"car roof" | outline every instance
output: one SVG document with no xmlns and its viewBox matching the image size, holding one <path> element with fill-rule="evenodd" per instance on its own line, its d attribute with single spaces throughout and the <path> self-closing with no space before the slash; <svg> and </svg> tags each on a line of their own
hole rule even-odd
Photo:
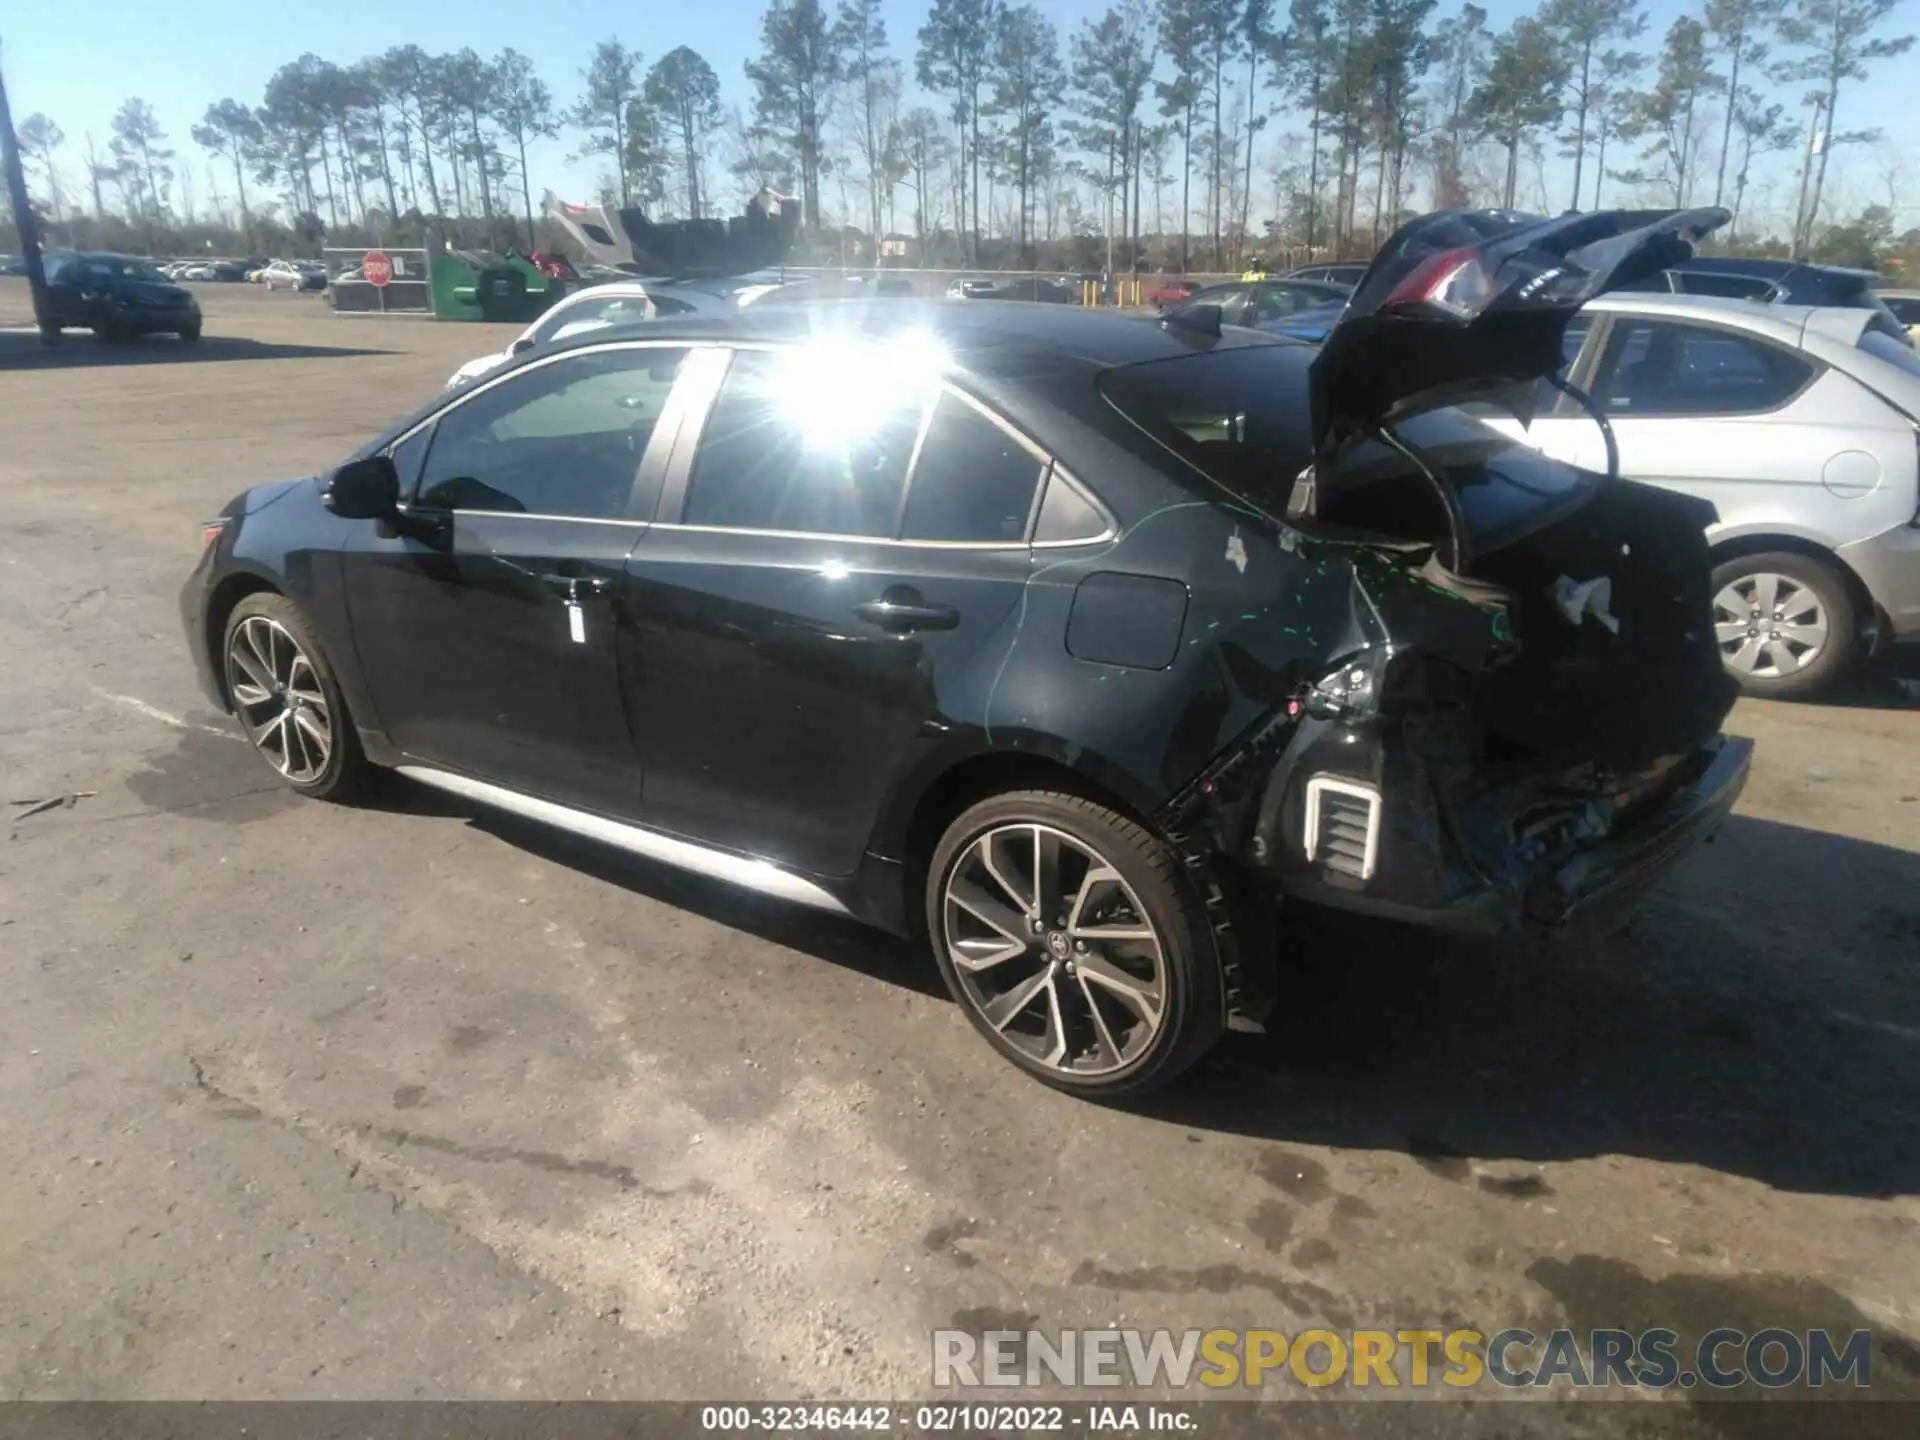
<svg viewBox="0 0 1920 1440">
<path fill-rule="evenodd" d="M 1615 292 L 1588 302 L 1584 309 L 1591 312 L 1637 314 L 1732 325 L 1799 349 L 1806 334 L 1815 333 L 1848 345 L 1854 345 L 1878 312 L 1861 307 L 1789 305 L 1711 296 L 1648 292 Z"/>
<path fill-rule="evenodd" d="M 963 305 L 918 299 L 873 298 L 787 304 L 612 325 L 563 340 L 543 351 L 543 355 L 631 340 L 684 340 L 719 342 L 795 342 L 812 333 L 850 334 L 878 339 L 905 331 L 924 331 L 940 339 L 962 369 L 1012 380 L 1039 366 L 1053 373 L 1069 369 L 1091 371 L 1194 353 L 1195 349 L 1290 343 L 1279 337 L 1230 327 L 1217 337 L 1199 337 L 1175 327 L 1163 328 L 1150 317 L 1078 307 L 1011 301 L 978 301 Z"/>
<path fill-rule="evenodd" d="M 1732 256 L 1696 257 L 1670 267 L 1674 270 L 1726 274 L 1743 274 L 1780 280 L 1805 272 L 1868 279 L 1878 278 L 1873 271 L 1788 259 Z"/>
</svg>

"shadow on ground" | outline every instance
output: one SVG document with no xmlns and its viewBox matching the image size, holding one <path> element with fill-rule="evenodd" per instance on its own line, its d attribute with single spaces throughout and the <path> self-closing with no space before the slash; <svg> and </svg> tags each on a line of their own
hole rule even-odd
<svg viewBox="0 0 1920 1440">
<path fill-rule="evenodd" d="M 1920 982 L 1920 854 L 1739 816 L 1625 935 L 1580 948 L 1483 946 L 1318 914 L 1294 932 L 1305 962 L 1263 1037 L 1234 1035 L 1149 1112 L 1186 1125 L 1341 1148 L 1404 1151 L 1443 1179 L 1515 1197 L 1551 1192 L 1539 1176 L 1512 1182 L 1477 1172 L 1473 1160 L 1562 1161 L 1615 1153 L 1699 1165 L 1795 1191 L 1885 1197 L 1920 1192 L 1920 1032 L 1887 1019 L 1889 998 L 1911 1004 Z"/>
<path fill-rule="evenodd" d="M 0 369 L 15 370 L 258 360 L 276 360 L 393 355 L 401 352 L 357 347 L 299 344 L 282 344 L 208 334 L 198 343 L 186 344 L 169 334 L 116 343 L 103 343 L 82 332 L 68 332 L 57 346 L 43 347 L 36 333 L 0 331 Z"/>
<path fill-rule="evenodd" d="M 1188 1078 L 1138 1109 L 1173 1124 L 1339 1148 L 1404 1152 L 1447 1181 L 1514 1196 L 1550 1192 L 1550 1184 L 1529 1176 L 1522 1186 L 1476 1171 L 1474 1160 L 1562 1161 L 1616 1153 L 1708 1167 L 1790 1190 L 1878 1197 L 1920 1193 L 1920 1043 L 1908 1027 L 1882 1022 L 1888 992 L 1911 998 L 1920 987 L 1920 854 L 1738 816 L 1688 873 L 1667 885 L 1689 893 L 1679 906 L 1659 901 L 1631 933 L 1589 946 L 1506 946 L 1457 940 L 1328 913 L 1294 911 L 1283 999 L 1266 1036 L 1230 1034 Z M 797 951 L 923 995 L 944 993 L 925 949 L 830 916 L 762 899 L 512 817 L 450 803 L 474 825 L 540 857 Z M 406 785 L 384 803 L 440 807 L 446 798 Z M 1723 914 L 1692 899 L 1727 896 Z"/>
</svg>

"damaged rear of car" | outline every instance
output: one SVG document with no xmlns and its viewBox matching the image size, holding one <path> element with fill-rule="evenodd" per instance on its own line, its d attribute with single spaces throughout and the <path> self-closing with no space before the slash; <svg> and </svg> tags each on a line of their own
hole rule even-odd
<svg viewBox="0 0 1920 1440">
<path fill-rule="evenodd" d="M 1533 223 L 1507 215 L 1449 214 L 1418 220 L 1391 239 L 1321 352 L 1220 352 L 1196 358 L 1178 380 L 1114 371 L 1104 391 L 1122 413 L 1253 508 L 1285 516 L 1280 539 L 1337 598 L 1312 616 L 1294 595 L 1296 624 L 1318 624 L 1320 666 L 1174 797 L 1157 819 L 1189 854 L 1219 856 L 1286 896 L 1431 926 L 1482 933 L 1558 933 L 1620 924 L 1650 883 L 1724 819 L 1746 783 L 1751 744 L 1719 733 L 1735 694 L 1713 639 L 1705 502 L 1556 463 L 1476 422 L 1476 405 L 1525 413 L 1538 384 L 1558 367 L 1564 324 L 1592 296 L 1684 257 L 1723 212 L 1607 214 Z M 1247 973 L 1244 1011 L 1259 1010 L 1261 977 Z M 1309 437 L 1296 434 L 1302 400 L 1313 421 Z"/>
</svg>

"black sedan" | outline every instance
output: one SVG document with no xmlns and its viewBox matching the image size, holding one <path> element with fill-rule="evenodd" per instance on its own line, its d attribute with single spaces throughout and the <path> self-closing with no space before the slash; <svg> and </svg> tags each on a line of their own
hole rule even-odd
<svg viewBox="0 0 1920 1440">
<path fill-rule="evenodd" d="M 285 782 L 309 796 L 345 796 L 373 766 L 764 894 L 926 938 L 962 1010 L 1003 1056 L 1062 1089 L 1099 1096 L 1142 1091 L 1179 1073 L 1230 1023 L 1257 1024 L 1272 1005 L 1288 955 L 1289 905 L 1309 900 L 1455 930 L 1547 933 L 1609 924 L 1728 811 L 1746 778 L 1747 746 L 1717 733 L 1733 697 L 1713 638 L 1701 502 L 1559 465 L 1438 404 L 1557 365 L 1566 318 L 1648 250 L 1681 250 L 1705 222 L 1640 215 L 1542 223 L 1502 239 L 1513 220 L 1405 233 L 1326 346 L 1060 307 L 841 302 L 605 329 L 513 361 L 479 385 L 438 396 L 327 475 L 255 487 L 211 521 L 182 609 L 202 683 Z"/>
<path fill-rule="evenodd" d="M 49 251 L 43 255 L 49 312 L 44 322 L 53 329 L 86 328 L 102 341 L 116 341 L 152 334 L 173 334 L 185 342 L 201 339 L 203 316 L 193 295 L 145 260 L 110 253 Z"/>
</svg>

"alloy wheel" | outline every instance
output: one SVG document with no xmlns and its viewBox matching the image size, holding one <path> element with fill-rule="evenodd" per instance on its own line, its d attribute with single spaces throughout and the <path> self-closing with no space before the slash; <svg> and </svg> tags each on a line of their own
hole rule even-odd
<svg viewBox="0 0 1920 1440">
<path fill-rule="evenodd" d="M 1715 631 L 1725 664 L 1740 674 L 1758 679 L 1781 679 L 1795 674 L 1814 664 L 1832 640 L 1830 616 L 1815 591 L 1796 578 L 1773 572 L 1761 572 L 1732 579 L 1715 597 Z"/>
<path fill-rule="evenodd" d="M 1162 941 L 1134 890 L 1113 864 L 1088 844 L 1057 828 L 1032 822 L 998 826 L 974 839 L 956 858 L 945 880 L 942 901 L 947 952 L 967 1001 L 1002 1039 L 1041 1066 L 1083 1078 L 1117 1071 L 1136 1061 L 1151 1046 L 1165 1019 L 1167 966 Z"/>
<path fill-rule="evenodd" d="M 311 784 L 325 772 L 334 744 L 331 710 L 312 662 L 287 627 L 264 615 L 251 615 L 234 630 L 227 651 L 227 682 L 237 713 L 252 743 L 279 773 L 296 784 Z"/>
</svg>

